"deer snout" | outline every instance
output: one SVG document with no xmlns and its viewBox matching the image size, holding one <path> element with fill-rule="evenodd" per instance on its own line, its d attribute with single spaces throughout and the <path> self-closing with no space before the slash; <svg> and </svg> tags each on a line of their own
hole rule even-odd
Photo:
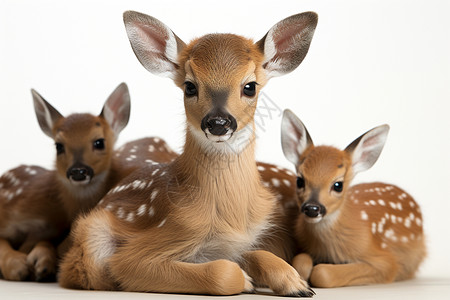
<svg viewBox="0 0 450 300">
<path fill-rule="evenodd" d="M 320 221 L 326 213 L 326 208 L 322 205 L 319 203 L 309 202 L 305 202 L 301 207 L 301 212 L 307 216 L 306 221 L 310 223 L 316 223 Z"/>
<path fill-rule="evenodd" d="M 70 167 L 67 171 L 66 176 L 72 183 L 83 184 L 89 183 L 92 178 L 94 174 L 94 172 L 92 168 L 83 164 L 79 163 L 77 163 Z"/>
<path fill-rule="evenodd" d="M 237 128 L 237 124 L 236 120 L 233 116 L 229 114 L 223 115 L 211 115 L 207 114 L 202 120 L 201 124 L 201 128 L 205 133 L 208 138 L 210 138 L 209 134 L 210 135 L 218 137 L 223 137 L 226 139 L 217 139 L 218 142 L 224 141 L 229 138 L 230 138 L 233 133 Z"/>
</svg>

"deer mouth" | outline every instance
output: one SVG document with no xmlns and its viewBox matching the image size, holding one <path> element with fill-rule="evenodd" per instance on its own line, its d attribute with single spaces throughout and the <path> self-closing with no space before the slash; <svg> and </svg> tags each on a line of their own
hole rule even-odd
<svg viewBox="0 0 450 300">
<path fill-rule="evenodd" d="M 226 141 L 230 140 L 233 135 L 234 131 L 233 130 L 229 130 L 224 134 L 220 135 L 216 135 L 210 132 L 210 131 L 208 128 L 204 130 L 205 135 L 207 139 L 213 142 L 218 143 L 226 142 Z"/>
</svg>

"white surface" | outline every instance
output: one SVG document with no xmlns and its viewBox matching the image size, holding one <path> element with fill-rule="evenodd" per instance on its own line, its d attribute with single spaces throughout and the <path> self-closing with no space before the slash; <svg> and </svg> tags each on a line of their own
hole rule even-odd
<svg viewBox="0 0 450 300">
<path fill-rule="evenodd" d="M 44 300 L 63 299 L 67 300 L 76 299 L 90 300 L 91 299 L 147 299 L 151 300 L 158 299 L 172 299 L 176 300 L 181 299 L 187 300 L 192 299 L 246 299 L 250 300 L 261 299 L 284 299 L 289 297 L 279 297 L 268 294 L 269 290 L 263 290 L 258 294 L 243 294 L 236 296 L 222 297 L 191 295 L 169 294 L 138 293 L 120 292 L 90 291 L 79 291 L 63 289 L 54 283 L 22 283 L 0 281 L 0 296 L 2 300 L 12 300 L 23 299 Z M 384 285 L 377 285 L 354 287 L 349 287 L 330 289 L 313 289 L 317 294 L 311 299 L 356 300 L 386 299 L 393 300 L 415 300 L 421 299 L 448 300 L 450 296 L 450 279 L 424 278 L 419 278 L 414 280 Z"/>
<path fill-rule="evenodd" d="M 54 155 L 53 142 L 40 131 L 33 111 L 30 88 L 35 88 L 63 114 L 87 111 L 98 114 L 106 98 L 120 82 L 126 81 L 131 91 L 132 113 L 129 125 L 122 133 L 118 144 L 144 136 L 159 135 L 179 151 L 183 142 L 184 123 L 182 93 L 170 80 L 156 77 L 145 70 L 134 56 L 126 36 L 122 20 L 123 11 L 131 9 L 149 14 L 161 20 L 185 41 L 209 32 L 229 32 L 259 39 L 278 21 L 295 13 L 312 10 L 319 14 L 319 22 L 309 53 L 300 67 L 289 75 L 271 80 L 260 97 L 258 123 L 258 159 L 292 168 L 281 152 L 279 131 L 281 118 L 279 109 L 290 108 L 302 119 L 316 143 L 325 143 L 343 147 L 368 129 L 384 123 L 390 124 L 391 129 L 386 146 L 374 168 L 357 176 L 357 181 L 381 180 L 397 184 L 412 194 L 423 209 L 429 253 L 419 275 L 425 280 L 383 287 L 361 288 L 366 298 L 372 295 L 385 296 L 386 289 L 395 288 L 404 296 L 425 290 L 436 296 L 439 290 L 448 292 L 448 280 L 446 288 L 428 278 L 450 278 L 450 240 L 448 236 L 450 203 L 450 156 L 448 152 L 450 145 L 450 18 L 450 2 L 445 0 L 412 0 L 270 1 L 226 1 L 222 2 L 194 1 L 30 1 L 2 0 L 0 4 L 0 173 L 25 162 L 51 168 Z M 44 285 L 10 285 L 0 282 L 0 291 L 7 287 L 10 292 L 48 293 L 56 297 L 70 292 Z M 358 289 L 337 289 L 336 293 L 351 297 Z M 263 97 L 271 110 L 264 109 Z M 323 291 L 323 297 L 332 294 L 328 291 Z"/>
</svg>

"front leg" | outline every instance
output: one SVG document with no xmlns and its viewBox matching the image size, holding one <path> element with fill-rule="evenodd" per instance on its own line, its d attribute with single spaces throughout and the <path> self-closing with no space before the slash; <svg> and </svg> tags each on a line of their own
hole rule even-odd
<svg viewBox="0 0 450 300">
<path fill-rule="evenodd" d="M 28 279 L 30 275 L 30 271 L 27 264 L 27 255 L 24 253 L 13 249 L 8 240 L 0 238 L 0 270 L 2 275 L 4 279 L 8 280 L 17 281 L 22 281 Z"/>
<path fill-rule="evenodd" d="M 32 270 L 34 270 L 34 276 L 36 281 L 55 281 L 57 261 L 56 248 L 49 242 L 45 241 L 41 241 L 36 244 L 32 251 L 28 254 L 27 259 L 27 263 Z"/>
<path fill-rule="evenodd" d="M 313 269 L 310 278 L 311 285 L 315 287 L 328 288 L 357 285 L 362 285 L 378 283 L 385 283 L 393 281 L 396 271 L 397 266 L 394 262 L 388 263 L 385 261 L 373 261 L 374 265 L 377 265 L 377 268 L 367 263 L 332 264 L 317 264 Z"/>
<path fill-rule="evenodd" d="M 274 291 L 274 293 L 285 296 L 292 296 L 311 297 L 315 294 L 308 286 L 307 282 L 303 280 L 295 269 L 283 260 L 272 253 L 262 250 L 248 251 L 243 256 L 242 268 L 252 277 L 257 284 L 267 286 Z"/>
</svg>

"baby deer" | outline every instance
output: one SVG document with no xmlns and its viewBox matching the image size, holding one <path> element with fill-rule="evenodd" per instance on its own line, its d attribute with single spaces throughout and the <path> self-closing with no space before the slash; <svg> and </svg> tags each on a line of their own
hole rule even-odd
<svg viewBox="0 0 450 300">
<path fill-rule="evenodd" d="M 6 280 L 17 280 L 34 279 L 39 281 L 51 279 L 56 273 L 56 255 L 54 246 L 60 242 L 69 230 L 71 221 L 80 213 L 90 211 L 107 192 L 120 179 L 143 164 L 134 160 L 136 156 L 148 156 L 148 145 L 154 143 L 154 139 L 145 139 L 123 146 L 123 152 L 114 153 L 113 147 L 118 135 L 128 122 L 130 109 L 129 93 L 126 85 L 122 82 L 108 98 L 99 117 L 88 114 L 74 114 L 64 117 L 35 91 L 32 90 L 35 110 L 39 124 L 45 134 L 54 139 L 56 147 L 56 170 L 49 170 L 36 166 L 23 165 L 8 171 L 0 178 L 0 271 Z M 120 155 L 128 151 L 141 152 L 128 155 L 122 159 Z"/>
<path fill-rule="evenodd" d="M 351 180 L 357 173 L 368 169 L 376 162 L 383 148 L 389 129 L 388 125 L 379 126 L 363 134 L 342 151 L 330 146 L 314 146 L 310 136 L 301 121 L 291 111 L 285 110 L 282 122 L 282 147 L 286 158 L 294 164 L 298 175 L 297 182 L 298 198 L 301 211 L 295 229 L 295 234 L 302 253 L 294 258 L 293 266 L 316 287 L 334 287 L 375 283 L 384 283 L 411 278 L 424 258 L 426 252 L 422 224 L 422 218 L 419 206 L 409 194 L 395 186 L 378 182 L 361 184 L 350 187 Z"/>
<path fill-rule="evenodd" d="M 260 249 L 260 242 L 272 227 L 275 196 L 262 185 L 255 160 L 255 129 L 254 116 L 259 91 L 271 77 L 291 72 L 299 65 L 307 53 L 317 21 L 317 14 L 309 12 L 292 16 L 278 23 L 258 42 L 231 34 L 211 34 L 195 39 L 187 45 L 159 20 L 140 13 L 128 11 L 124 13 L 125 26 L 133 49 L 142 65 L 150 72 L 171 77 L 183 91 L 186 116 L 186 138 L 183 152 L 171 163 L 153 166 L 133 173 L 108 193 L 98 208 L 78 220 L 72 232 L 74 244 L 61 263 L 60 282 L 62 286 L 70 288 L 225 295 L 230 295 L 253 290 L 254 284 L 269 286 L 275 293 L 283 295 L 310 296 L 312 292 L 294 269 L 282 259 L 271 253 Z"/>
</svg>

